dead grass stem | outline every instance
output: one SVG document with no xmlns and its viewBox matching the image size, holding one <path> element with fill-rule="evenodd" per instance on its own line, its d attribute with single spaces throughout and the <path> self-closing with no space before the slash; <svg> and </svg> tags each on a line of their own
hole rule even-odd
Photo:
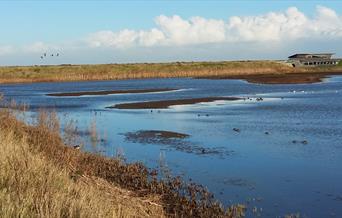
<svg viewBox="0 0 342 218">
<path fill-rule="evenodd" d="M 45 140 L 36 141 L 44 136 L 41 135 L 34 139 L 35 143 L 42 143 L 33 145 L 29 135 L 23 134 L 26 127 L 16 122 L 14 117 L 10 117 L 4 118 L 1 112 L 0 143 L 0 211 L 1 217 L 155 217 L 164 216 L 163 208 L 159 204 L 157 199 L 145 197 L 136 197 L 132 192 L 118 187 L 101 178 L 83 174 L 75 178 L 75 173 L 69 166 L 61 164 L 57 165 L 54 161 L 51 161 L 51 156 L 46 156 L 46 151 L 42 153 L 37 147 L 43 146 Z M 36 129 L 42 128 L 39 125 Z M 13 127 L 20 128 L 15 130 Z M 49 138 L 56 137 L 54 135 Z"/>
</svg>

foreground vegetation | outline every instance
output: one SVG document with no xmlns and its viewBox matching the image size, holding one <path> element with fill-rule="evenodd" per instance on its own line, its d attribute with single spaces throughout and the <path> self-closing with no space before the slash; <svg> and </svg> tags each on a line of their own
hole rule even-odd
<svg viewBox="0 0 342 218">
<path fill-rule="evenodd" d="M 189 77 L 214 77 L 235 76 L 258 75 L 262 74 L 271 75 L 297 73 L 331 73 L 342 72 L 342 67 L 328 67 L 294 68 L 290 65 L 283 62 L 269 61 L 227 61 L 225 62 L 187 62 L 165 63 L 119 64 L 87 65 L 70 65 L 46 66 L 0 67 L 0 83 L 44 82 L 65 81 L 78 81 L 101 80 L 139 79 L 148 78 L 166 78 Z"/>
<path fill-rule="evenodd" d="M 29 126 L 18 120 L 18 115 L 7 109 L 1 109 L 0 114 L 0 213 L 5 217 L 165 217 L 241 217 L 244 213 L 244 206 L 240 205 L 224 209 L 204 187 L 192 183 L 188 184 L 177 178 L 169 176 L 160 179 L 156 170 L 150 170 L 140 163 L 125 163 L 121 158 L 108 158 L 95 154 L 80 151 L 64 144 L 59 132 L 60 127 L 55 114 L 50 112 L 41 112 L 34 126 Z"/>
<path fill-rule="evenodd" d="M 76 169 L 72 170 L 72 165 L 67 165 L 65 163 L 56 164 L 58 158 L 65 159 L 60 157 L 55 157 L 55 160 L 51 160 L 51 156 L 46 152 L 53 152 L 49 146 L 56 146 L 59 142 L 58 136 L 44 130 L 42 125 L 39 127 L 28 127 L 18 121 L 11 115 L 2 111 L 0 114 L 1 121 L 0 130 L 0 211 L 1 217 L 164 217 L 165 215 L 157 197 L 150 196 L 140 197 L 136 196 L 126 189 L 115 186 L 108 181 L 95 176 L 77 173 Z M 70 158 L 73 154 L 67 154 L 68 149 L 66 149 L 64 154 Z M 62 149 L 60 146 L 57 150 Z"/>
</svg>

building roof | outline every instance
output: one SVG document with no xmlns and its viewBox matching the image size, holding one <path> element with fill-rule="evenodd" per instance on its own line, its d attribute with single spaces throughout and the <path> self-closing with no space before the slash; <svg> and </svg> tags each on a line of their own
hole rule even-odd
<svg viewBox="0 0 342 218">
<path fill-rule="evenodd" d="M 341 61 L 341 59 L 332 59 L 316 58 L 297 58 L 296 61 L 305 62 L 328 62 Z"/>
<path fill-rule="evenodd" d="M 300 54 L 295 54 L 288 57 L 289 58 L 305 58 L 307 56 L 311 56 L 312 59 L 312 57 L 317 58 L 321 58 L 323 56 L 328 56 L 330 57 L 336 53 L 298 53 Z"/>
</svg>

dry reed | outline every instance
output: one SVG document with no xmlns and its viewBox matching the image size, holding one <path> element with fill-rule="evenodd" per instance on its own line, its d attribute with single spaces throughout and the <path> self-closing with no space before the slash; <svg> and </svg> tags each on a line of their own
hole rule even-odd
<svg viewBox="0 0 342 218">
<path fill-rule="evenodd" d="M 342 67 L 294 68 L 282 62 L 272 61 L 226 61 L 224 62 L 187 62 L 165 63 L 116 64 L 90 65 L 70 65 L 46 66 L 0 67 L 0 83 L 46 82 L 71 81 L 106 80 L 138 79 L 153 78 L 166 78 L 189 77 L 231 76 L 269 74 L 273 75 L 276 74 L 301 73 L 342 72 Z"/>
<path fill-rule="evenodd" d="M 83 145 L 78 129 L 77 125 L 77 121 L 76 121 L 72 119 L 68 121 L 67 121 L 65 125 L 64 124 L 63 135 L 64 144 L 74 146 L 79 146 Z"/>
<path fill-rule="evenodd" d="M 8 113 L 0 112 L 1 123 L 0 132 L 0 209 L 1 217 L 155 217 L 164 216 L 163 208 L 148 198 L 135 197 L 130 191 L 116 187 L 101 178 L 83 175 L 77 178 L 73 177 L 73 172 L 67 167 L 61 164 L 57 165 L 47 156 L 36 147 L 44 145 L 30 144 L 29 136 L 21 132 L 26 127 L 19 124 L 14 117 L 8 117 Z M 20 130 L 16 129 L 18 126 Z"/>
</svg>

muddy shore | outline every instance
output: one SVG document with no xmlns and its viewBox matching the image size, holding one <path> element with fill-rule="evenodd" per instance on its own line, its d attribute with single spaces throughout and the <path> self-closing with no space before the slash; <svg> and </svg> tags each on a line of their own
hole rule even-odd
<svg viewBox="0 0 342 218">
<path fill-rule="evenodd" d="M 200 77 L 196 77 L 196 79 L 237 79 L 244 80 L 250 83 L 265 84 L 309 84 L 322 82 L 325 79 L 331 77 L 329 76 L 338 75 L 342 75 L 342 72 L 338 73 L 339 72 L 331 73 L 321 72 L 323 73 L 303 73 L 281 74 L 271 74 L 249 75 L 245 75 L 223 76 L 216 76 Z"/>
<path fill-rule="evenodd" d="M 169 106 L 182 105 L 189 105 L 199 103 L 203 103 L 212 102 L 220 100 L 230 101 L 239 100 L 242 98 L 232 97 L 205 97 L 207 98 L 202 98 L 182 99 L 166 100 L 156 101 L 140 102 L 126 103 L 118 104 L 111 106 L 110 106 L 106 108 L 125 109 L 165 109 L 171 107 Z"/>
<path fill-rule="evenodd" d="M 93 91 L 75 92 L 55 93 L 51 93 L 47 94 L 47 96 L 62 97 L 75 97 L 89 95 L 91 96 L 96 95 L 101 95 L 120 94 L 130 94 L 149 93 L 159 92 L 174 91 L 178 89 L 173 89 L 165 88 L 163 89 L 146 89 L 126 90 L 117 90 L 97 91 Z"/>
</svg>

